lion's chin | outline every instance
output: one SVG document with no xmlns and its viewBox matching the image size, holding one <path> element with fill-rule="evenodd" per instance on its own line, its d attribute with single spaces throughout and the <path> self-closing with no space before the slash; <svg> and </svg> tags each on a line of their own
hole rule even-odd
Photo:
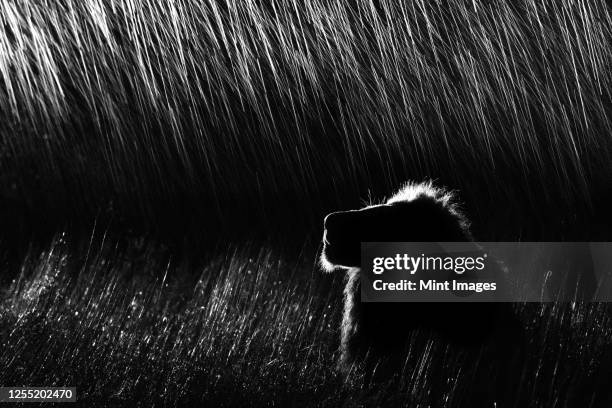
<svg viewBox="0 0 612 408">
<path fill-rule="evenodd" d="M 323 253 L 319 259 L 319 263 L 323 271 L 326 272 L 330 273 L 336 270 L 338 267 L 334 264 L 329 261 Z"/>
<path fill-rule="evenodd" d="M 323 249 L 321 255 L 319 259 L 319 264 L 324 272 L 332 272 L 340 270 L 348 270 L 353 268 L 353 267 L 341 264 L 342 263 L 334 262 L 328 255 L 328 248 L 329 244 L 324 243 Z"/>
</svg>

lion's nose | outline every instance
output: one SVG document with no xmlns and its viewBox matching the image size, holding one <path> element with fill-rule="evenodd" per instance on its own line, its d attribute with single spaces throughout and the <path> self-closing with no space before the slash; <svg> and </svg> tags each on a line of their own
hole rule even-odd
<svg viewBox="0 0 612 408">
<path fill-rule="evenodd" d="M 345 216 L 344 218 L 345 212 L 334 212 L 327 215 L 324 220 L 324 227 L 328 232 L 331 231 L 337 232 L 342 230 L 344 222 Z"/>
<path fill-rule="evenodd" d="M 348 239 L 354 239 L 353 229 L 355 222 L 352 211 L 340 211 L 338 212 L 334 212 L 327 215 L 324 220 L 325 237 L 328 243 L 336 243 Z"/>
<path fill-rule="evenodd" d="M 334 222 L 335 217 L 336 219 L 335 213 L 331 213 L 324 217 L 324 229 L 328 229 Z"/>
</svg>

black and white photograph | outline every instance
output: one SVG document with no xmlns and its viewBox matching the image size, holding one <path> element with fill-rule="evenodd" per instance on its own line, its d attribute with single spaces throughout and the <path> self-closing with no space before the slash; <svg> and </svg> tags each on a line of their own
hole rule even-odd
<svg viewBox="0 0 612 408">
<path fill-rule="evenodd" d="M 612 3 L 602 0 L 265 0 L 0 0 L 0 404 L 4 406 L 163 407 L 257 407 L 612 408 Z"/>
</svg>

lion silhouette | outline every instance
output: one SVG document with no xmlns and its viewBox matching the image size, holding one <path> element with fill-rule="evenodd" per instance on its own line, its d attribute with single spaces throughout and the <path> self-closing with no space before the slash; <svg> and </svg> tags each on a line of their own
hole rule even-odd
<svg viewBox="0 0 612 408">
<path fill-rule="evenodd" d="M 358 210 L 334 212 L 325 217 L 321 265 L 325 271 L 341 270 L 346 272 L 346 283 L 344 289 L 344 308 L 342 320 L 339 369 L 346 373 L 352 372 L 360 363 L 365 363 L 366 374 L 374 379 L 376 373 L 382 378 L 393 376 L 401 369 L 411 333 L 416 329 L 428 330 L 454 343 L 468 346 L 480 344 L 500 327 L 508 327 L 516 323 L 509 304 L 445 303 L 362 303 L 359 275 L 361 242 L 473 242 L 468 220 L 461 211 L 452 193 L 434 186 L 432 182 L 407 184 L 383 204 L 368 206 Z"/>
</svg>

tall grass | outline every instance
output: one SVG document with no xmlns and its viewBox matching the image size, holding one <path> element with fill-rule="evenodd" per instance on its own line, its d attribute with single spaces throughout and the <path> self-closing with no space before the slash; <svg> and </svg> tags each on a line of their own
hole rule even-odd
<svg viewBox="0 0 612 408">
<path fill-rule="evenodd" d="M 97 234 L 86 244 L 76 242 L 73 236 L 64 233 L 39 250 L 31 249 L 0 298 L 0 367 L 0 382 L 5 386 L 35 385 L 76 386 L 80 403 L 99 406 L 118 405 L 174 406 L 188 403 L 221 406 L 361 406 L 365 405 L 465 407 L 482 406 L 608 406 L 612 324 L 604 305 L 536 305 L 520 308 L 528 333 L 527 351 L 519 358 L 513 358 L 520 345 L 507 344 L 500 354 L 490 342 L 472 350 L 450 345 L 428 332 L 414 332 L 401 378 L 366 388 L 358 374 L 345 382 L 335 371 L 341 303 L 341 279 L 312 272 L 312 259 L 287 257 L 278 251 L 254 244 L 232 245 L 202 259 L 177 257 L 155 244 L 146 241 L 118 239 L 109 234 Z"/>
<path fill-rule="evenodd" d="M 185 400 L 218 400 L 230 404 L 250 398 L 253 405 L 263 404 L 268 397 L 281 401 L 324 392 L 333 393 L 333 355 L 335 351 L 336 324 L 340 303 L 332 300 L 333 292 L 325 291 L 304 273 L 309 266 L 302 260 L 289 262 L 273 255 L 271 251 L 248 246 L 228 248 L 198 266 L 176 261 L 162 248 L 141 241 L 122 245 L 118 240 L 94 241 L 84 251 L 75 250 L 65 235 L 55 239 L 43 252 L 30 254 L 2 299 L 2 343 L 0 383 L 5 384 L 72 384 L 78 387 L 81 401 L 120 402 L 126 400 L 172 405 Z"/>
<path fill-rule="evenodd" d="M 161 214 L 214 213 L 230 217 L 246 208 L 263 213 L 273 207 L 315 212 L 374 193 L 387 192 L 406 178 L 435 177 L 484 201 L 490 196 L 494 206 L 513 198 L 528 207 L 544 202 L 571 208 L 579 194 L 589 200 L 590 187 L 610 171 L 611 18 L 607 5 L 601 1 L 437 2 L 342 1 L 272 2 L 244 1 L 113 1 L 107 0 L 26 2 L 3 0 L 0 4 L 0 123 L 3 193 L 37 211 L 95 212 L 110 205 L 124 215 L 142 215 L 151 223 Z"/>
</svg>

